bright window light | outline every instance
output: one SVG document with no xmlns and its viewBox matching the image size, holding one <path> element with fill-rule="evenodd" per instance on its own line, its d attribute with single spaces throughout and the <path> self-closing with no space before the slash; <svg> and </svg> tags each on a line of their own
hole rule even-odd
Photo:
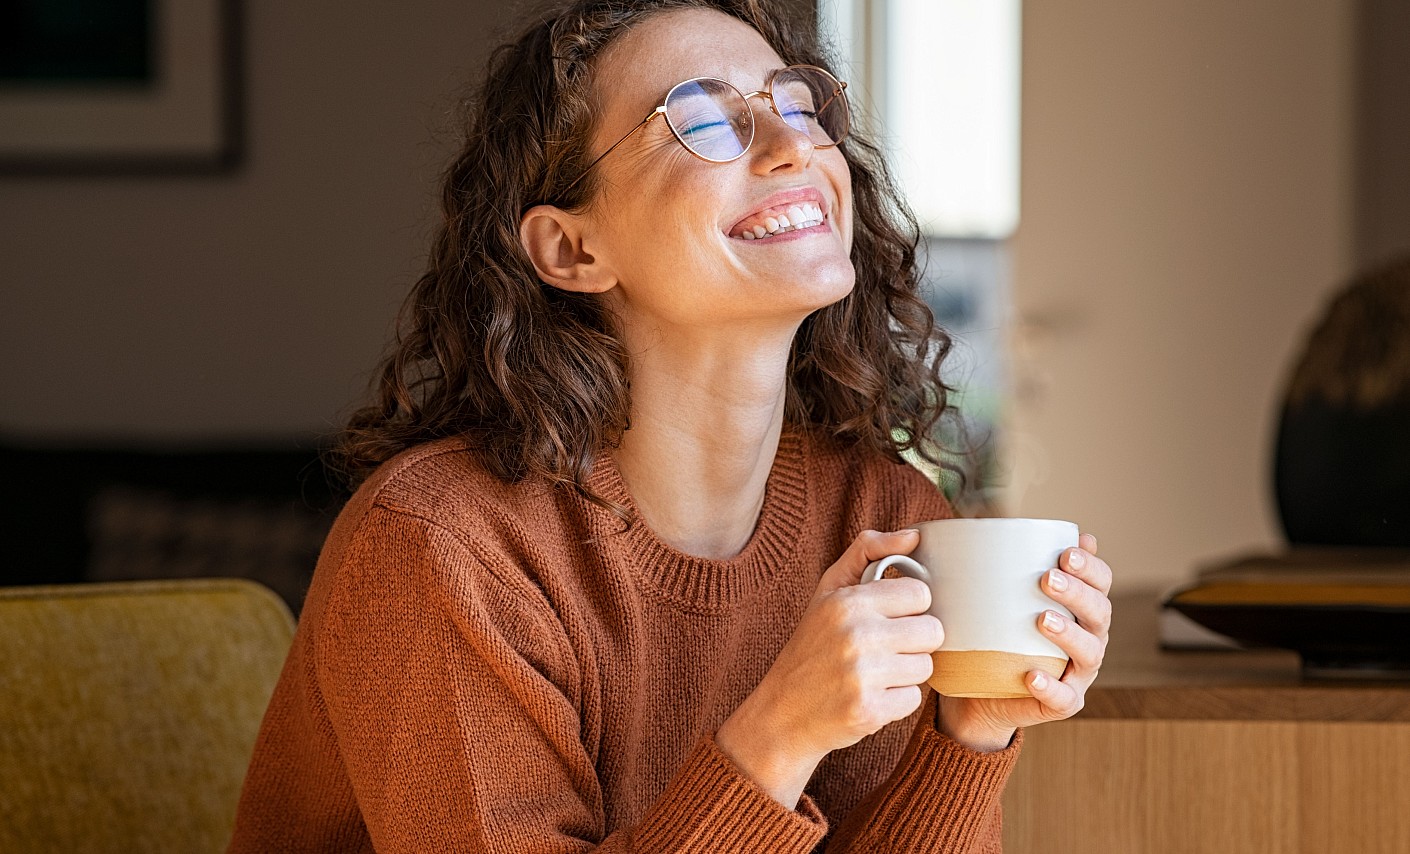
<svg viewBox="0 0 1410 854">
<path fill-rule="evenodd" d="M 881 139 L 892 155 L 896 175 L 928 236 L 1004 239 L 1016 228 L 1019 212 L 1019 128 L 1021 0 L 820 0 L 820 19 L 826 33 L 836 41 L 854 78 L 860 78 L 859 102 L 880 120 Z"/>
</svg>

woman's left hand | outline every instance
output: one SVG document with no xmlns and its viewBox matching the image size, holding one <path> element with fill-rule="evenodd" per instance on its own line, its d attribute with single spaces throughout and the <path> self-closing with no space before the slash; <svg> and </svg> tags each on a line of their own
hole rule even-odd
<svg viewBox="0 0 1410 854">
<path fill-rule="evenodd" d="M 1069 718 L 1083 708 L 1086 692 L 1097 676 L 1106 652 L 1112 609 L 1108 596 L 1113 576 L 1106 562 L 1098 558 L 1096 537 L 1082 533 L 1078 547 L 1064 551 L 1059 560 L 1059 569 L 1046 573 L 1040 583 L 1044 593 L 1073 612 L 1075 622 L 1050 609 L 1039 617 L 1039 631 L 1067 653 L 1070 659 L 1060 681 L 1033 670 L 1025 679 L 1033 696 L 1014 699 L 953 698 L 939 697 L 940 730 L 957 741 L 976 750 L 995 751 L 1008 746 L 1016 728 Z"/>
</svg>

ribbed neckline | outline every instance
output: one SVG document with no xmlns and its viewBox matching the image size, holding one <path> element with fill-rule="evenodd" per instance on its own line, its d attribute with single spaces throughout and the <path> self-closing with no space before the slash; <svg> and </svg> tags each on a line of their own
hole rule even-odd
<svg viewBox="0 0 1410 854">
<path fill-rule="evenodd" d="M 762 509 L 753 535 L 740 553 L 728 559 L 713 559 L 689 555 L 662 541 L 644 521 L 610 452 L 601 452 L 587 484 L 595 493 L 625 506 L 635 518 L 629 530 L 619 533 L 622 521 L 605 509 L 595 507 L 608 534 L 602 544 L 645 585 L 674 602 L 699 609 L 727 608 L 756 590 L 769 576 L 785 571 L 796 551 L 800 537 L 805 535 L 809 493 L 807 481 L 808 456 L 806 435 L 785 425 L 766 485 Z"/>
</svg>

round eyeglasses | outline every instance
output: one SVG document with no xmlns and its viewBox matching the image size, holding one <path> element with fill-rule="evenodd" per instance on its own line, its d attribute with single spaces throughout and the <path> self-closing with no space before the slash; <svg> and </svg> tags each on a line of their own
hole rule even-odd
<svg viewBox="0 0 1410 854">
<path fill-rule="evenodd" d="M 674 85 L 662 103 L 595 160 L 559 195 L 566 195 L 604 158 L 658 116 L 663 116 L 674 137 L 694 156 L 712 163 L 732 162 L 747 153 L 755 137 L 755 122 L 749 100 L 755 97 L 767 97 L 772 111 L 793 129 L 809 137 L 817 149 L 835 146 L 845 138 L 851 126 L 845 84 L 820 67 L 795 64 L 770 73 L 765 89 L 745 94 L 729 82 L 713 77 L 696 77 Z"/>
</svg>

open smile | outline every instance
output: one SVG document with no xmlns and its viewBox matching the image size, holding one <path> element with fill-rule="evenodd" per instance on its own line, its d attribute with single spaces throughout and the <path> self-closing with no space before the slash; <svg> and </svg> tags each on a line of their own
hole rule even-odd
<svg viewBox="0 0 1410 854">
<path fill-rule="evenodd" d="M 771 241 L 782 235 L 811 231 L 828 231 L 828 214 L 822 194 L 812 187 L 781 192 L 767 198 L 762 206 L 739 221 L 728 230 L 730 238 L 747 241 Z"/>
</svg>

